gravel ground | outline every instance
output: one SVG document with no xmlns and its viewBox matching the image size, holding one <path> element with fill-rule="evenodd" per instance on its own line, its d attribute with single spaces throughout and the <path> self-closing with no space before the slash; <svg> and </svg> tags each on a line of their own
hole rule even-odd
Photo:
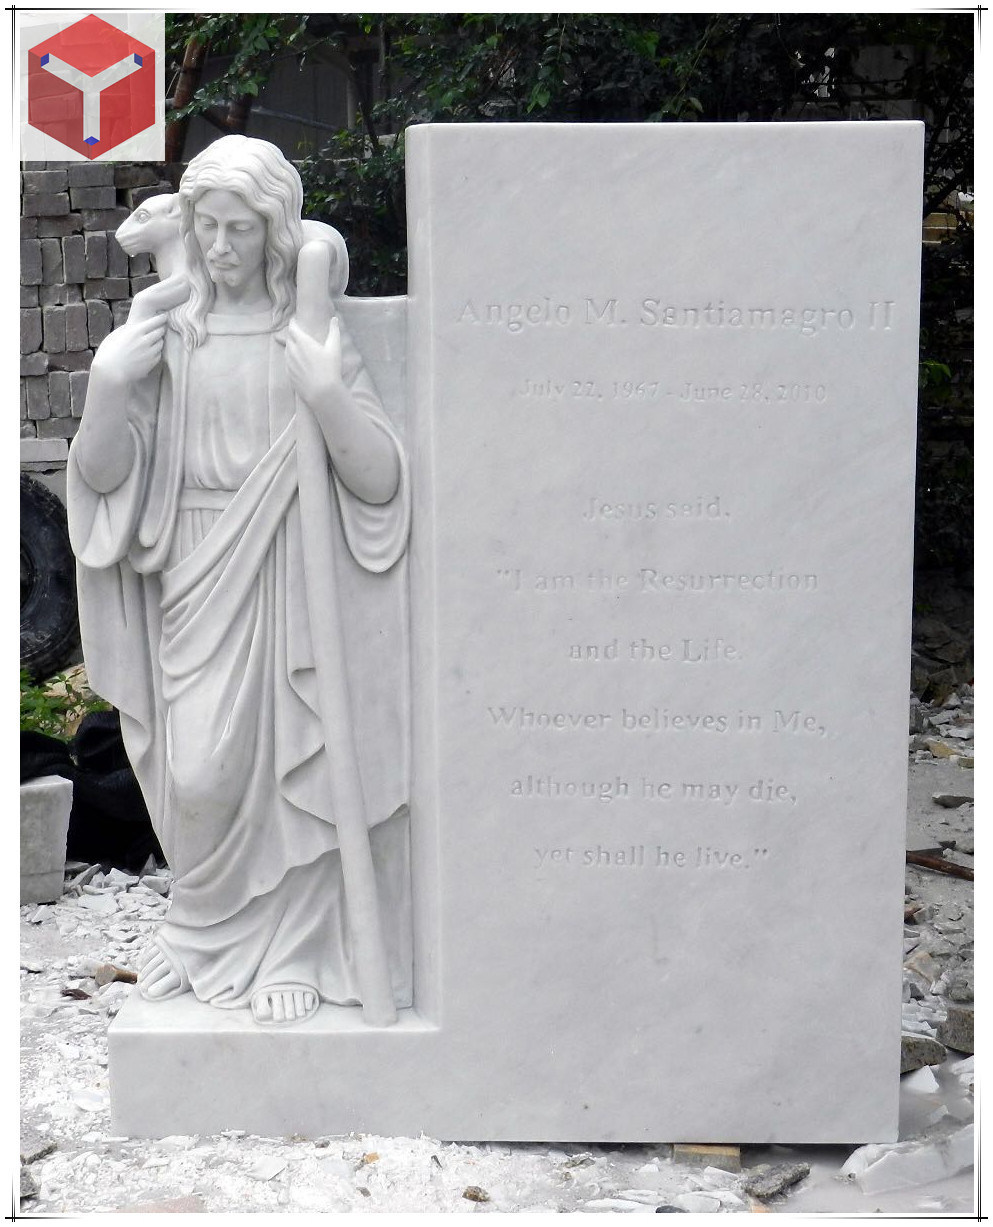
<svg viewBox="0 0 993 1227">
<path fill-rule="evenodd" d="M 970 1137 L 974 1077 L 962 1028 L 972 1013 L 972 882 L 908 865 L 903 1018 L 905 1066 L 917 1053 L 921 1068 L 902 1077 L 900 1145 L 880 1148 L 747 1146 L 741 1150 L 742 1172 L 735 1174 L 673 1156 L 671 1146 L 477 1144 L 359 1135 L 325 1138 L 261 1138 L 234 1131 L 215 1136 L 131 1140 L 110 1134 L 106 1029 L 127 995 L 146 940 L 168 907 L 168 872 L 150 865 L 142 878 L 77 865 L 58 904 L 21 908 L 21 1212 L 22 1216 L 111 1212 L 442 1212 L 654 1212 L 659 1205 L 690 1212 L 749 1211 L 920 1214 L 968 1214 L 975 1208 Z M 931 725 L 928 712 L 911 746 L 908 848 L 945 848 L 944 858 L 967 866 L 972 862 L 973 806 L 941 806 L 933 794 L 972 795 L 971 738 L 945 736 L 952 729 L 971 729 L 971 691 L 961 703 L 931 714 L 955 719 Z M 937 1047 L 949 1034 L 962 1048 Z"/>
</svg>

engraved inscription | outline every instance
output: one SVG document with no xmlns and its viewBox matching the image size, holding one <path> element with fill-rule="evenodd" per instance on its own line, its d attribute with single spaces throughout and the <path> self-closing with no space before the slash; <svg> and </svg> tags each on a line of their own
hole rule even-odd
<svg viewBox="0 0 993 1227">
<path fill-rule="evenodd" d="M 518 568 L 498 568 L 495 573 L 501 585 L 515 592 L 555 593 L 576 592 L 620 594 L 627 591 L 640 594 L 687 592 L 698 593 L 751 592 L 813 592 L 818 590 L 820 580 L 816 573 L 791 572 L 775 567 L 764 572 L 680 573 L 670 573 L 651 567 L 642 567 L 632 574 L 595 568 L 585 574 L 537 572 L 529 574 Z"/>
<path fill-rule="evenodd" d="M 631 844 L 620 847 L 598 844 L 592 847 L 561 847 L 533 846 L 533 869 L 544 870 L 551 867 L 666 869 L 747 869 L 767 861 L 770 855 L 769 849 L 756 847 L 748 851 L 699 845 L 686 849 L 670 849 L 661 845 Z"/>
<path fill-rule="evenodd" d="M 696 305 L 669 305 L 661 298 L 647 297 L 641 300 L 638 321 L 642 326 L 699 329 L 721 329 L 771 331 L 795 331 L 804 336 L 812 336 L 827 330 L 851 331 L 856 325 L 856 312 L 849 307 L 805 306 L 776 307 L 772 305 L 746 306 L 728 304 L 722 299 Z"/>
<path fill-rule="evenodd" d="M 596 328 L 626 326 L 631 318 L 638 326 L 655 328 L 723 330 L 790 333 L 809 338 L 826 332 L 845 333 L 861 327 L 871 331 L 890 331 L 896 320 L 896 300 L 875 300 L 861 307 L 844 304 L 741 304 L 714 297 L 692 303 L 675 303 L 653 295 L 634 297 L 626 303 L 616 296 L 592 295 L 567 301 L 550 294 L 539 293 L 518 301 L 465 299 L 452 312 L 456 324 L 497 327 L 515 335 L 528 328 L 577 325 Z"/>
<path fill-rule="evenodd" d="M 632 784 L 618 774 L 606 779 L 592 780 L 567 779 L 549 771 L 541 774 L 529 774 L 510 780 L 509 795 L 515 798 L 530 800 L 591 801 L 603 803 L 636 799 L 720 806 L 724 808 L 751 803 L 770 805 L 782 804 L 797 805 L 797 795 L 790 786 L 771 777 L 762 777 L 750 782 L 696 780 L 675 782 L 654 780 L 641 775 L 638 784 Z"/>
<path fill-rule="evenodd" d="M 630 711 L 624 706 L 621 713 L 621 728 L 626 731 L 636 730 L 650 732 L 675 731 L 696 731 L 724 733 L 731 727 L 729 717 L 724 714 L 684 713 L 671 713 L 668 709 L 655 706 L 648 711 L 640 710 Z"/>
<path fill-rule="evenodd" d="M 626 324 L 626 319 L 618 315 L 618 303 L 616 298 L 609 298 L 600 302 L 595 299 L 587 297 L 585 301 L 585 320 L 586 324 L 602 323 L 607 325 Z"/>
<path fill-rule="evenodd" d="M 540 296 L 527 302 L 494 302 L 477 305 L 472 298 L 466 301 L 457 315 L 456 322 L 462 324 L 488 325 L 502 327 L 511 333 L 518 333 L 527 326 L 566 326 L 573 320 L 573 308 L 566 303 L 554 301 L 548 296 Z"/>
<path fill-rule="evenodd" d="M 570 660 L 602 660 L 606 661 L 622 659 L 638 662 L 650 660 L 682 664 L 697 664 L 739 660 L 740 656 L 738 649 L 718 635 L 713 638 L 684 638 L 675 642 L 653 643 L 644 638 L 629 641 L 623 653 L 617 637 L 603 645 L 569 644 L 568 655 Z"/>
<path fill-rule="evenodd" d="M 760 381 L 745 379 L 730 383 L 715 383 L 700 379 L 618 379 L 607 381 L 585 378 L 543 376 L 527 376 L 510 390 L 513 398 L 549 403 L 568 401 L 593 402 L 661 403 L 665 402 L 701 404 L 732 402 L 783 404 L 827 404 L 830 399 L 829 387 L 823 383 L 799 382 L 791 379 Z"/>
<path fill-rule="evenodd" d="M 522 730 L 537 729 L 548 729 L 564 731 L 578 729 L 605 729 L 613 720 L 612 714 L 600 712 L 555 712 L 537 711 L 520 706 L 490 706 L 486 709 L 493 724 L 497 726 L 514 727 Z"/>
<path fill-rule="evenodd" d="M 748 382 L 736 384 L 716 384 L 695 383 L 687 381 L 678 391 L 678 399 L 685 402 L 704 403 L 712 401 L 736 399 L 747 402 L 797 402 L 822 404 L 828 400 L 828 392 L 825 384 Z"/>
<path fill-rule="evenodd" d="M 581 513 L 582 518 L 589 521 L 617 523 L 623 521 L 705 520 L 722 522 L 731 518 L 731 511 L 722 508 L 721 495 L 706 496 L 697 495 L 688 500 L 666 502 L 661 500 L 631 501 L 607 501 L 597 496 L 590 497 Z"/>
<path fill-rule="evenodd" d="M 484 698 L 477 708 L 480 732 L 517 757 L 496 771 L 490 785 L 534 832 L 531 869 L 542 883 L 563 872 L 690 870 L 727 875 L 770 863 L 767 835 L 740 833 L 760 823 L 782 832 L 800 821 L 809 788 L 797 765 L 800 754 L 825 752 L 836 733 L 812 696 L 750 697 L 746 688 L 759 653 L 728 612 L 737 603 L 805 615 L 836 577 L 807 569 L 789 546 L 774 546 L 756 557 L 756 545 L 776 538 L 743 532 L 753 506 L 730 488 L 725 467 L 673 465 L 649 478 L 592 460 L 584 485 L 563 490 L 549 510 L 549 538 L 516 566 L 513 545 L 494 562 L 488 581 L 513 599 L 524 629 L 530 614 L 548 632 L 555 679 L 534 690 L 535 678 Z M 576 429 L 605 413 L 631 438 L 658 427 L 799 429 L 835 412 L 853 395 L 837 352 L 829 363 L 799 357 L 826 348 L 845 351 L 851 332 L 887 333 L 900 323 L 894 300 L 742 304 L 718 295 L 671 300 L 647 293 L 472 299 L 460 304 L 457 321 L 491 336 L 573 328 L 596 345 L 573 345 L 570 359 L 533 349 L 527 367 L 509 363 L 502 390 L 520 423 Z M 625 356 L 599 361 L 626 328 Z M 573 526 L 568 553 L 553 545 Z M 558 829 L 583 818 L 583 835 Z M 699 609 L 715 617 L 717 625 L 697 623 Z M 631 348 L 632 335 L 641 332 L 641 356 Z"/>
<path fill-rule="evenodd" d="M 641 568 L 638 573 L 640 592 L 677 591 L 704 591 L 715 592 L 760 590 L 765 591 L 815 591 L 818 585 L 818 576 L 812 573 L 800 574 L 771 570 L 765 574 L 725 573 L 702 575 L 674 575 L 661 572 L 653 568 Z"/>
<path fill-rule="evenodd" d="M 515 704 L 487 706 L 485 710 L 492 726 L 525 733 L 535 731 L 567 732 L 584 730 L 588 732 L 620 731 L 645 733 L 700 732 L 711 734 L 753 733 L 772 728 L 771 732 L 824 738 L 828 729 L 816 715 L 797 709 L 786 711 L 777 708 L 770 714 L 739 711 L 734 715 L 729 712 L 695 712 L 675 710 L 659 705 L 623 706 L 616 712 L 592 711 L 552 711 Z"/>
<path fill-rule="evenodd" d="M 650 643 L 645 638 L 630 641 L 628 645 L 628 658 L 634 661 L 653 660 L 690 664 L 710 663 L 736 660 L 741 657 L 737 648 L 722 637 L 718 636 L 713 638 L 683 638 L 677 644 L 663 643 Z"/>
</svg>

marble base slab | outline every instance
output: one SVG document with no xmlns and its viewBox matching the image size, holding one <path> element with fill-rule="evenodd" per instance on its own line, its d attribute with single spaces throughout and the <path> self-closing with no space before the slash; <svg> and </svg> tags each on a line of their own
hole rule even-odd
<svg viewBox="0 0 993 1227">
<path fill-rule="evenodd" d="M 390 1030 L 366 1028 L 360 1010 L 324 1005 L 315 1017 L 291 1028 L 267 1030 L 254 1024 L 249 1010 L 217 1010 L 187 996 L 160 1003 L 146 1002 L 135 990 L 109 1029 L 109 1060 L 113 1132 L 126 1137 L 159 1137 L 174 1134 L 212 1134 L 228 1129 L 242 1129 L 261 1136 L 316 1136 L 360 1130 L 418 1134 L 422 1105 L 411 1091 L 411 1073 L 422 1066 L 439 1080 L 437 1029 L 408 1008 Z"/>
<path fill-rule="evenodd" d="M 851 1035 L 838 1025 L 810 1074 L 785 1049 L 775 1069 L 753 1066 L 746 1046 L 725 1069 L 709 1070 L 691 1048 L 692 1032 L 678 1027 L 672 1052 L 647 1052 L 641 1028 L 593 1052 L 564 1026 L 553 1034 L 538 1028 L 527 1051 L 500 1042 L 505 1024 L 496 1012 L 472 1036 L 455 1027 L 435 1026 L 412 1010 L 401 1010 L 398 1024 L 386 1030 L 365 1027 L 358 1010 L 324 1005 L 314 1018 L 294 1028 L 265 1030 L 252 1024 L 248 1012 L 215 1010 L 189 997 L 149 1004 L 134 992 L 109 1029 L 111 1121 L 114 1134 L 132 1137 L 209 1134 L 236 1128 L 263 1137 L 340 1135 L 354 1132 L 471 1141 L 610 1142 L 715 1141 L 856 1143 L 890 1136 L 890 1098 L 896 1100 L 899 1084 L 899 1019 L 893 1031 L 893 1059 L 874 1082 L 846 1079 L 844 1094 L 821 1105 L 816 1125 L 810 1121 L 810 1099 L 830 1062 L 840 1071 L 858 1062 Z M 758 1076 L 785 1089 L 772 1114 L 763 1098 L 748 1094 L 748 1082 Z M 863 1125 L 854 1131 L 847 1119 L 855 1104 Z M 709 1084 L 706 1097 L 692 1091 L 701 1081 Z"/>
</svg>

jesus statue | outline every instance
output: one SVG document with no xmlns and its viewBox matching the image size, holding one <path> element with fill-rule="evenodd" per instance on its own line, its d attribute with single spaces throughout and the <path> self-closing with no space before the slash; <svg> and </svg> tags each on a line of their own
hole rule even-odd
<svg viewBox="0 0 993 1227">
<path fill-rule="evenodd" d="M 410 506 L 405 452 L 329 293 L 343 291 L 343 246 L 304 239 L 300 176 L 273 145 L 260 140 L 228 135 L 192 160 L 177 192 L 185 267 L 136 296 L 128 320 L 105 339 L 93 360 L 85 413 L 68 462 L 70 532 L 77 557 L 81 631 L 91 686 L 119 709 L 126 745 L 174 879 L 171 905 L 137 981 L 143 997 L 157 1002 L 188 992 L 212 1006 L 250 1009 L 257 1024 L 301 1023 L 326 1003 L 361 1005 L 367 1022 L 386 1026 L 412 1000 L 407 795 L 405 560 Z"/>
</svg>

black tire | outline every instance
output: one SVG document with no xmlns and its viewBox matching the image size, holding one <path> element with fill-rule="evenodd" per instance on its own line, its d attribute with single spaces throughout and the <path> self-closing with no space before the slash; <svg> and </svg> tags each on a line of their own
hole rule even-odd
<svg viewBox="0 0 993 1227">
<path fill-rule="evenodd" d="M 21 609 L 20 636 L 20 663 L 36 681 L 44 680 L 68 665 L 79 641 L 74 559 L 69 541 L 66 514 L 60 500 L 42 484 L 22 472 L 20 486 Z"/>
</svg>

